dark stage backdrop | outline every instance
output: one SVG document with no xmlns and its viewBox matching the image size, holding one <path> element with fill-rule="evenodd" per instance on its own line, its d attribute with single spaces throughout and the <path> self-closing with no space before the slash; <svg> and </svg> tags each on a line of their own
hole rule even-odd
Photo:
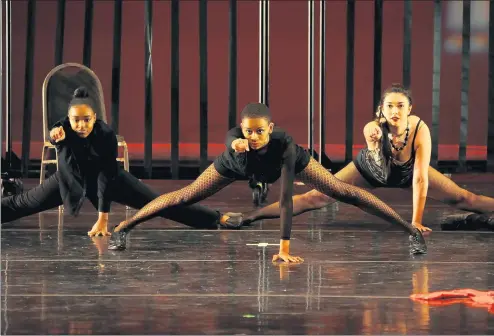
<svg viewBox="0 0 494 336">
<path fill-rule="evenodd" d="M 303 1 L 271 1 L 271 77 L 270 100 L 274 121 L 291 133 L 299 144 L 307 144 L 307 3 Z M 143 159 L 144 124 L 144 1 L 129 1 L 123 3 L 123 16 L 121 66 L 120 132 L 130 145 L 130 159 Z M 199 158 L 199 46 L 198 1 L 180 1 L 180 154 L 182 158 Z M 440 159 L 456 159 L 458 150 L 460 115 L 461 45 L 461 6 L 448 2 L 443 4 L 443 47 L 441 79 Z M 346 1 L 328 1 L 327 6 L 327 99 L 326 138 L 328 155 L 335 159 L 344 158 L 345 111 Z M 209 1 L 208 13 L 209 155 L 214 156 L 220 152 L 227 127 L 228 89 L 228 1 Z M 170 1 L 155 1 L 153 12 L 153 159 L 169 157 L 170 127 Z M 486 156 L 487 112 L 487 53 L 488 3 L 484 1 L 472 2 L 472 42 L 468 144 L 468 158 L 482 158 Z M 356 1 L 355 57 L 355 140 L 357 150 L 364 142 L 361 129 L 372 117 L 373 53 L 373 1 Z M 415 100 L 414 112 L 431 124 L 432 89 L 433 1 L 413 1 L 412 53 L 412 88 Z M 57 2 L 53 0 L 37 1 L 34 58 L 34 81 L 31 159 L 39 159 L 41 152 L 42 130 L 41 90 L 44 77 L 54 66 L 55 34 Z M 238 1 L 238 109 L 248 102 L 258 101 L 258 1 Z M 13 1 L 13 28 L 12 97 L 14 150 L 20 156 L 23 121 L 24 69 L 26 45 L 27 1 Z M 94 4 L 94 18 L 91 66 L 102 81 L 109 120 L 110 113 L 113 25 L 113 2 L 96 0 Z M 382 79 L 383 87 L 402 80 L 403 1 L 384 1 Z M 82 62 L 84 19 L 84 0 L 68 0 L 66 7 L 66 19 L 63 62 Z"/>
</svg>

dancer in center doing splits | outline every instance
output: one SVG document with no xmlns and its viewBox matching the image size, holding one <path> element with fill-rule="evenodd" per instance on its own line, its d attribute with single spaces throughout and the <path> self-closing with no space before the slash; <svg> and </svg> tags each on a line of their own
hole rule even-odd
<svg viewBox="0 0 494 336">
<path fill-rule="evenodd" d="M 281 177 L 280 210 L 280 225 L 281 237 L 279 253 L 273 255 L 273 261 L 281 259 L 287 262 L 303 261 L 300 257 L 291 256 L 289 250 L 293 207 L 292 198 L 294 177 L 327 195 L 343 202 L 354 205 L 371 214 L 376 215 L 398 226 L 410 235 L 410 252 L 414 254 L 426 253 L 426 243 L 420 231 L 400 217 L 394 210 L 367 191 L 340 181 L 310 156 L 308 152 L 294 143 L 291 137 L 281 129 L 274 127 L 268 107 L 260 103 L 249 103 L 241 113 L 241 126 L 238 133 L 248 142 L 249 150 L 243 153 L 237 153 L 232 149 L 226 150 L 191 184 L 179 190 L 162 195 L 145 206 L 131 218 L 121 223 L 114 230 L 114 239 L 109 249 L 126 249 L 126 235 L 137 225 L 155 216 L 161 211 L 173 206 L 193 204 L 214 194 L 237 179 L 254 176 L 257 180 L 271 184 Z M 232 216 L 226 222 L 237 221 L 242 217 Z"/>
</svg>

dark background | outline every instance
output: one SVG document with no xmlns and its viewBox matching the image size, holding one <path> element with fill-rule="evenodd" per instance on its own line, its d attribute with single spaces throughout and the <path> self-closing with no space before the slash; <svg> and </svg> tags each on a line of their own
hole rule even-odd
<svg viewBox="0 0 494 336">
<path fill-rule="evenodd" d="M 307 99 L 308 95 L 307 54 L 307 1 L 271 1 L 271 64 L 270 106 L 276 123 L 291 133 L 299 144 L 307 145 Z M 131 160 L 141 160 L 144 155 L 144 1 L 128 1 L 123 3 L 120 102 L 120 132 L 129 144 Z M 199 45 L 197 1 L 180 1 L 180 157 L 194 159 L 199 157 Z M 344 159 L 345 114 L 346 1 L 329 1 L 327 5 L 326 150 L 333 160 Z M 228 1 L 209 1 L 208 14 L 209 154 L 211 158 L 224 149 L 222 142 L 228 127 Z M 153 11 L 153 159 L 169 158 L 170 126 L 170 1 L 155 1 Z M 364 144 L 361 129 L 372 115 L 374 5 L 372 1 L 356 1 L 355 49 L 354 140 L 356 151 Z M 415 101 L 413 111 L 430 124 L 432 112 L 433 1 L 413 1 L 412 42 L 412 89 Z M 34 56 L 33 113 L 30 158 L 40 159 L 42 135 L 41 88 L 45 76 L 54 66 L 57 1 L 44 0 L 36 2 L 36 22 Z M 460 117 L 461 40 L 457 51 L 448 51 L 443 47 L 441 77 L 440 145 L 439 160 L 457 159 Z M 258 1 L 238 1 L 238 110 L 249 101 L 258 101 Z M 487 51 L 471 53 L 468 142 L 467 159 L 485 159 L 487 130 Z M 13 139 L 15 153 L 20 156 L 22 135 L 27 14 L 27 1 L 17 0 L 12 3 L 13 42 L 12 87 Z M 113 1 L 96 0 L 94 4 L 94 12 L 91 68 L 97 73 L 103 85 L 108 117 L 111 122 L 111 89 L 113 26 Z M 384 1 L 382 76 L 383 88 L 402 79 L 403 27 L 403 1 Z M 84 0 L 67 0 L 63 62 L 82 62 L 84 23 Z M 461 3 L 456 13 L 453 2 L 443 2 L 443 45 L 461 37 Z M 488 2 L 475 0 L 472 4 L 472 43 L 486 37 Z"/>
</svg>

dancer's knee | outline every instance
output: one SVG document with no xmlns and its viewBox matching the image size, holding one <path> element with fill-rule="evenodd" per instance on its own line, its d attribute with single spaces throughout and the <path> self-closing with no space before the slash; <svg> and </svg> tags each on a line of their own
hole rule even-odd
<svg viewBox="0 0 494 336">
<path fill-rule="evenodd" d="M 444 202 L 456 208 L 463 209 L 470 209 L 474 207 L 475 203 L 477 203 L 479 196 L 475 194 L 464 189 L 461 190 L 461 191 L 456 197 L 447 199 Z"/>
<path fill-rule="evenodd" d="M 190 205 L 197 202 L 203 198 L 203 197 L 202 193 L 195 188 L 191 187 L 193 186 L 191 185 L 188 186 L 183 188 L 178 191 L 173 193 L 171 196 L 172 202 L 174 205 L 181 206 L 185 206 Z"/>
<path fill-rule="evenodd" d="M 322 207 L 326 206 L 330 203 L 331 199 L 330 197 L 316 190 L 312 190 L 302 195 L 300 195 L 300 198 L 310 207 L 314 209 L 322 208 Z"/>
</svg>

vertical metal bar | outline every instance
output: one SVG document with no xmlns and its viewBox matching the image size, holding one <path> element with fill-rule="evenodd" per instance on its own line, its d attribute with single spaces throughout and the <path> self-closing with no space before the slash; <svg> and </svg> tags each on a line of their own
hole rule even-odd
<svg viewBox="0 0 494 336">
<path fill-rule="evenodd" d="M 259 0 L 259 102 L 264 104 L 264 46 L 265 48 L 264 39 L 265 22 L 264 19 L 265 11 L 264 0 Z"/>
<path fill-rule="evenodd" d="M 207 53 L 207 47 L 208 43 L 207 39 L 208 35 L 207 28 L 207 7 L 208 3 L 207 0 L 200 0 L 199 5 L 199 30 L 200 76 L 200 172 L 204 171 L 208 165 L 208 85 L 207 81 L 208 75 L 208 69 L 207 64 L 208 60 Z"/>
<path fill-rule="evenodd" d="M 319 140 L 320 144 L 319 163 L 323 164 L 322 163 L 322 159 L 325 154 L 325 115 L 326 93 L 326 87 L 325 82 L 326 78 L 325 73 L 326 75 L 326 40 L 326 0 L 320 0 L 320 20 L 319 27 L 320 31 L 319 38 L 319 123 Z"/>
<path fill-rule="evenodd" d="M 267 0 L 260 0 L 259 3 L 259 102 L 260 102 L 269 106 L 269 37 L 269 10 L 270 2 Z"/>
<path fill-rule="evenodd" d="M 34 62 L 35 25 L 36 7 L 36 0 L 28 0 L 27 19 L 26 49 L 25 68 L 24 91 L 24 114 L 23 121 L 22 144 L 22 163 L 21 170 L 24 177 L 28 176 L 30 157 L 31 129 L 32 123 L 32 105 Z"/>
<path fill-rule="evenodd" d="M 314 104 L 315 100 L 314 89 L 314 51 L 315 47 L 314 42 L 315 37 L 314 10 L 314 0 L 308 0 L 308 145 L 310 154 L 314 157 Z"/>
<path fill-rule="evenodd" d="M 264 56 L 264 77 L 263 81 L 264 81 L 263 85 L 264 91 L 264 99 L 263 103 L 269 107 L 269 94 L 270 72 L 270 52 L 269 54 L 270 46 L 270 0 L 264 0 L 264 7 L 265 5 L 264 14 L 264 50 L 263 48 Z"/>
<path fill-rule="evenodd" d="M 3 136 L 2 132 L 3 126 L 3 114 L 4 110 L 3 99 L 3 83 L 4 79 L 3 57 L 4 32 L 3 19 L 3 11 L 4 1 L 0 1 L 0 142 Z M 6 167 L 0 166 L 0 171 L 2 172 L 6 170 Z M 5 162 L 2 158 L 1 163 Z M 1 229 L 0 231 L 0 237 L 1 235 Z"/>
<path fill-rule="evenodd" d="M 6 18 L 5 22 L 6 26 L 5 38 L 6 44 L 6 69 L 5 92 L 6 122 L 6 158 L 8 166 L 8 170 L 12 168 L 12 163 L 13 159 L 12 152 L 12 145 L 11 122 L 11 72 L 12 58 L 11 49 L 12 44 L 11 17 L 11 0 L 6 0 Z"/>
<path fill-rule="evenodd" d="M 489 0 L 489 47 L 488 70 L 488 127 L 487 150 L 487 170 L 490 172 L 494 171 L 494 0 Z"/>
<path fill-rule="evenodd" d="M 431 166 L 437 167 L 438 163 L 438 152 L 440 109 L 440 82 L 441 62 L 442 40 L 442 5 L 441 0 L 434 0 L 434 20 L 433 55 L 433 65 L 432 88 L 432 127 L 431 136 L 432 140 L 431 157 Z"/>
<path fill-rule="evenodd" d="M 179 0 L 172 0 L 171 3 L 171 165 L 172 179 L 179 179 Z"/>
<path fill-rule="evenodd" d="M 353 133 L 354 121 L 354 61 L 355 29 L 355 0 L 347 0 L 347 33 L 346 56 L 346 128 L 345 151 L 345 162 L 351 162 L 353 158 L 353 139 L 354 131 Z"/>
<path fill-rule="evenodd" d="M 145 127 L 144 131 L 145 135 L 145 139 L 144 166 L 147 178 L 152 178 L 152 146 L 153 134 L 152 93 L 152 29 L 153 7 L 153 0 L 145 0 L 145 107 L 144 111 L 145 117 Z"/>
<path fill-rule="evenodd" d="M 113 41 L 113 48 L 112 71 L 111 109 L 112 121 L 112 128 L 118 135 L 119 129 L 119 108 L 121 65 L 121 43 L 122 21 L 122 0 L 115 0 L 114 5 L 114 18 Z"/>
<path fill-rule="evenodd" d="M 236 123 L 237 97 L 237 0 L 230 0 L 229 3 L 230 6 L 229 11 L 229 108 L 228 125 L 228 129 L 235 127 Z"/>
<path fill-rule="evenodd" d="M 383 11 L 383 0 L 375 0 L 374 5 L 374 66 L 373 99 L 373 117 L 376 108 L 379 104 L 381 93 L 381 86 L 382 52 L 382 33 Z"/>
<path fill-rule="evenodd" d="M 403 57 L 403 83 L 404 87 L 409 88 L 411 84 L 411 45 L 412 39 L 411 35 L 412 29 L 412 0 L 404 0 L 404 34 Z"/>
<path fill-rule="evenodd" d="M 54 62 L 55 66 L 62 64 L 63 60 L 64 33 L 65 21 L 65 14 L 66 0 L 58 0 L 57 13 L 57 23 L 56 27 L 55 46 L 55 55 Z"/>
<path fill-rule="evenodd" d="M 91 57 L 92 43 L 93 9 L 93 0 L 85 0 L 85 18 L 84 33 L 83 56 L 83 64 L 90 68 L 91 66 Z"/>
<path fill-rule="evenodd" d="M 462 41 L 461 82 L 461 112 L 460 131 L 459 154 L 459 164 L 458 169 L 461 173 L 466 171 L 466 149 L 468 137 L 468 119 L 469 87 L 470 54 L 470 0 L 463 0 L 463 18 Z"/>
</svg>

